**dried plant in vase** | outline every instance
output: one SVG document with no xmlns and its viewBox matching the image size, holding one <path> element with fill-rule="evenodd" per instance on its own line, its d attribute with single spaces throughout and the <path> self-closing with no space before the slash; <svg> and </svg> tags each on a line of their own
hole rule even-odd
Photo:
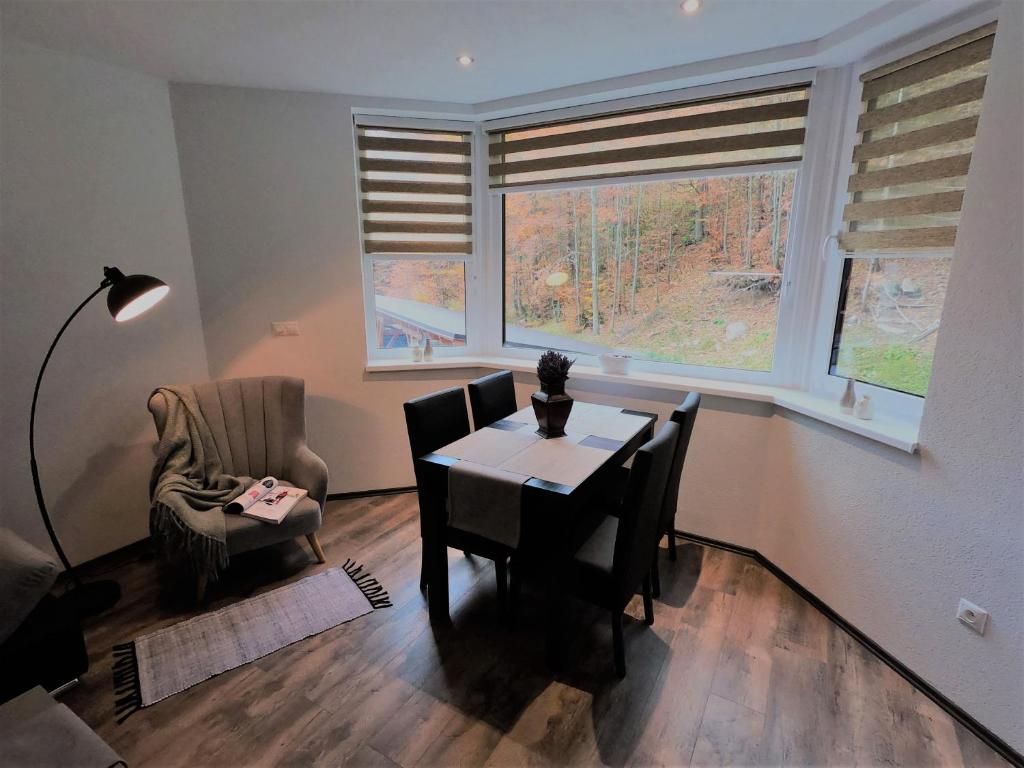
<svg viewBox="0 0 1024 768">
<path fill-rule="evenodd" d="M 564 436 L 566 424 L 572 409 L 573 399 L 565 393 L 565 385 L 571 367 L 575 361 L 555 351 L 548 350 L 540 357 L 537 368 L 537 376 L 541 383 L 541 391 L 533 394 L 531 399 L 538 424 L 538 433 L 546 438 Z"/>
</svg>

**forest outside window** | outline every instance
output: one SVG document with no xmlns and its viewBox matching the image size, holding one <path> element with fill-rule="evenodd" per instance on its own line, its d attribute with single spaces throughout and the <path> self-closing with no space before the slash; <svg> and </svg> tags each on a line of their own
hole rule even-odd
<svg viewBox="0 0 1024 768">
<path fill-rule="evenodd" d="M 504 191 L 504 340 L 505 346 L 550 347 L 596 355 L 613 349 L 644 360 L 762 372 L 772 371 L 790 212 L 803 145 L 810 86 L 801 84 L 643 110 L 491 132 L 488 144 L 490 189 Z"/>
<path fill-rule="evenodd" d="M 464 347 L 467 339 L 465 261 L 473 251 L 472 235 L 471 132 L 363 125 L 356 127 L 359 158 L 360 207 L 367 300 L 373 307 L 371 350 L 378 353 L 422 345 L 429 339 L 433 347 Z"/>
<path fill-rule="evenodd" d="M 647 360 L 770 372 L 775 348 L 780 287 L 796 171 L 773 172 L 549 191 L 526 191 L 505 194 L 505 343 L 513 346 L 552 347 L 594 355 L 613 348 Z"/>
<path fill-rule="evenodd" d="M 829 373 L 918 396 L 927 394 L 956 233 L 985 85 L 995 28 L 993 23 L 862 75 L 862 105 L 857 124 L 859 140 L 853 151 L 853 169 L 847 185 L 849 197 L 842 216 L 847 228 L 838 237 L 845 259 Z"/>
</svg>

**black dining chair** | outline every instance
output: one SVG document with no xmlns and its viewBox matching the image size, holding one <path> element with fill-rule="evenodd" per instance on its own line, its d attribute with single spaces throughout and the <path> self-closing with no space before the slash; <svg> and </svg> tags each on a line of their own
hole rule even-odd
<svg viewBox="0 0 1024 768">
<path fill-rule="evenodd" d="M 481 429 L 518 411 L 512 371 L 504 370 L 471 381 L 468 385 L 469 396 L 475 429 Z"/>
<path fill-rule="evenodd" d="M 660 530 L 668 537 L 669 557 L 674 562 L 677 558 L 675 523 L 682 470 L 701 399 L 700 392 L 690 392 L 684 399 L 683 403 L 674 410 L 670 420 L 680 426 L 680 433 L 673 457 L 671 469 L 668 479 L 663 502 Z M 652 571 L 654 597 L 659 597 L 661 592 L 657 556 Z M 655 556 L 658 548 L 656 543 Z"/>
<path fill-rule="evenodd" d="M 618 516 L 606 515 L 576 553 L 571 564 L 569 582 L 571 591 L 579 598 L 611 612 L 615 669 L 620 678 L 625 676 L 625 658 L 622 621 L 624 610 L 638 589 L 642 592 L 646 625 L 652 625 L 654 621 L 651 578 L 653 553 L 660 538 L 664 495 L 680 431 L 679 424 L 667 422 L 656 437 L 637 450 L 634 457 L 621 507 Z"/>
<path fill-rule="evenodd" d="M 428 500 L 425 496 L 427 485 L 423 469 L 416 460 L 469 434 L 470 430 L 464 391 L 459 387 L 453 387 L 405 402 L 404 409 L 417 486 L 420 507 L 421 539 L 426 531 L 423 510 L 427 508 Z M 447 546 L 460 549 L 465 553 L 478 555 L 494 561 L 499 599 L 504 605 L 506 601 L 508 584 L 507 563 L 512 551 L 509 547 L 473 534 L 445 526 L 445 542 Z M 428 552 L 424 546 L 421 562 L 420 590 L 427 589 L 429 569 Z"/>
</svg>

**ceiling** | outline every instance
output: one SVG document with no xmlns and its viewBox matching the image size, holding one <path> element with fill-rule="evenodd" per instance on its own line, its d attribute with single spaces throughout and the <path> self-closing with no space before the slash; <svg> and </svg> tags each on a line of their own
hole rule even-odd
<svg viewBox="0 0 1024 768">
<path fill-rule="evenodd" d="M 704 0 L 704 8 L 693 17 L 683 14 L 677 0 L 638 0 L 614 2 L 599 0 L 361 0 L 338 2 L 311 0 L 174 0 L 96 0 L 2 2 L 3 33 L 50 48 L 68 51 L 151 73 L 169 80 L 468 103 L 493 100 L 813 40 L 866 23 L 884 8 L 921 6 L 923 0 Z M 476 59 L 470 68 L 460 67 L 454 59 L 465 52 Z"/>
</svg>

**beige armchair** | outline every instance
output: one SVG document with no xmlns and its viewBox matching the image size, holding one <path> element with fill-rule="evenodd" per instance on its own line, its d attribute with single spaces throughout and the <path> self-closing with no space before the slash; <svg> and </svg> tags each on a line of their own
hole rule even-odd
<svg viewBox="0 0 1024 768">
<path fill-rule="evenodd" d="M 215 381 L 192 385 L 203 415 L 211 428 L 224 471 L 228 474 L 258 479 L 270 475 L 287 484 L 306 489 L 309 493 L 278 526 L 238 515 L 226 515 L 226 542 L 229 556 L 305 535 L 319 563 L 325 562 L 325 555 L 317 537 L 327 493 L 328 471 L 325 462 L 309 449 L 305 441 L 304 380 L 287 377 L 256 377 Z M 148 407 L 154 419 L 158 435 L 162 436 L 167 421 L 167 402 L 159 390 L 149 400 Z M 200 579 L 196 594 L 201 601 L 205 590 L 205 579 Z"/>
</svg>

